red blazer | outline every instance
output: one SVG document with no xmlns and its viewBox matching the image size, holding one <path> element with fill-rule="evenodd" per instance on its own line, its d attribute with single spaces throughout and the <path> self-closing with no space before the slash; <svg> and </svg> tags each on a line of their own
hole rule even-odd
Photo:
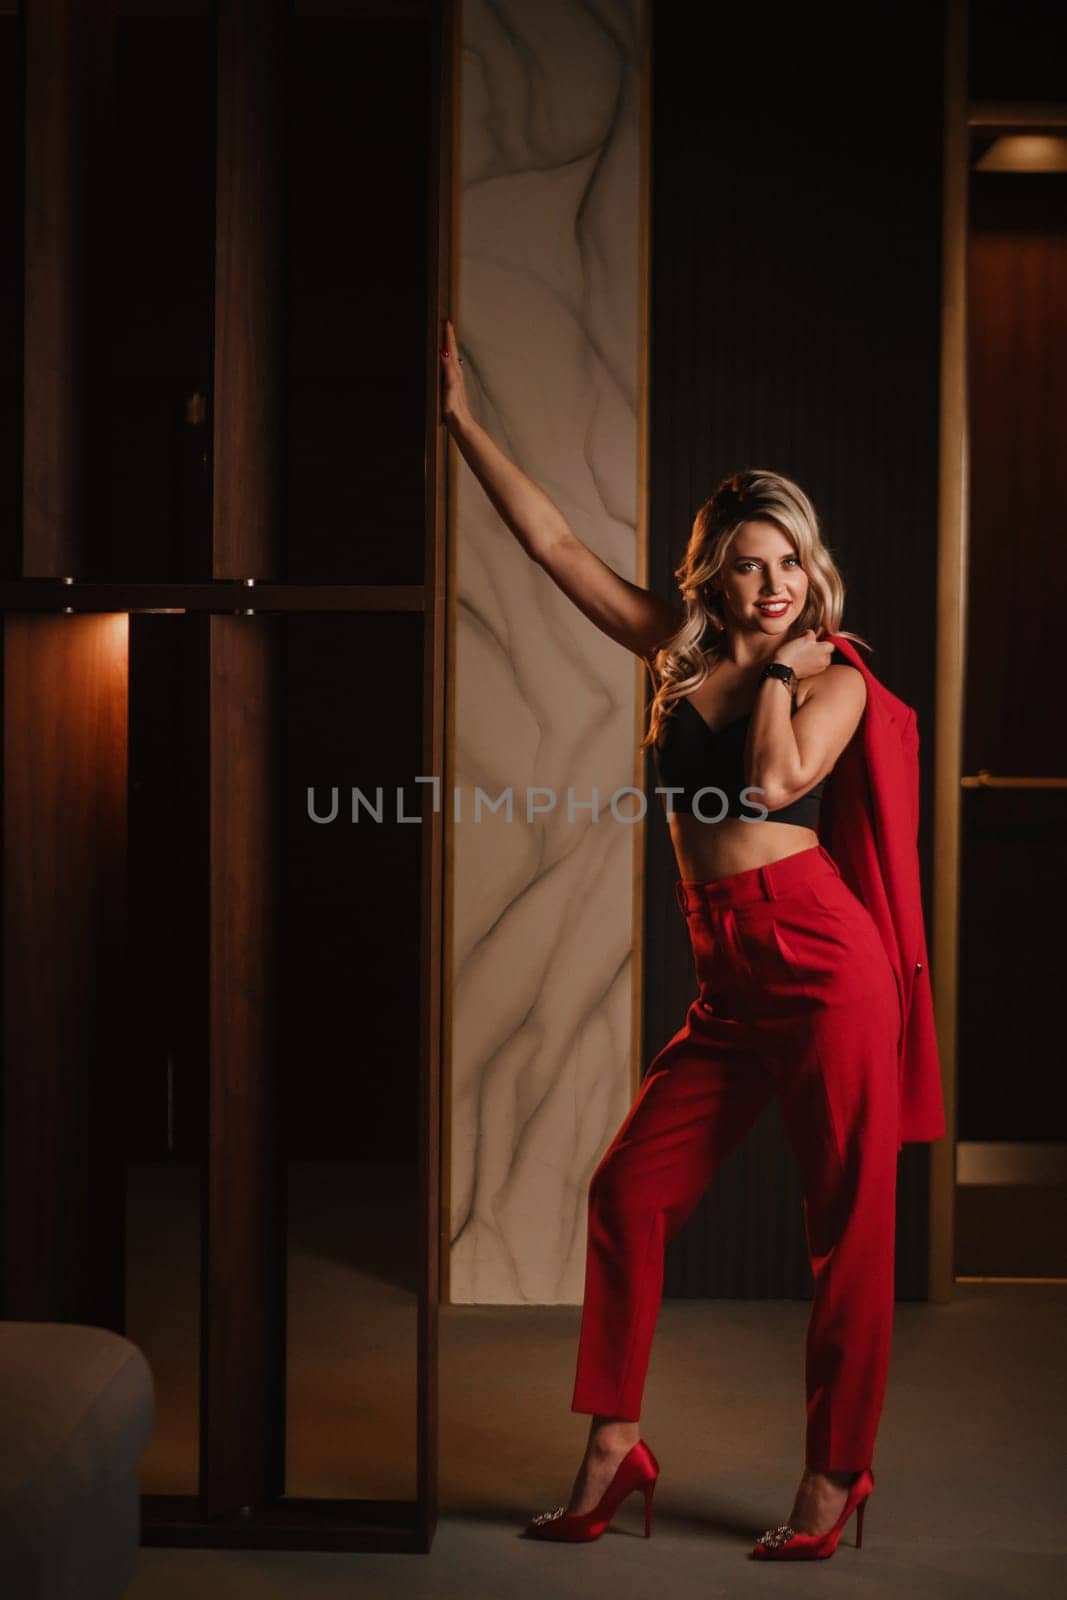
<svg viewBox="0 0 1067 1600">
<path fill-rule="evenodd" d="M 898 1041 L 898 1153 L 904 1142 L 934 1141 L 946 1133 L 939 1061 L 923 915 L 917 842 L 919 819 L 919 738 L 916 712 L 879 682 L 849 639 L 829 633 L 836 650 L 863 673 L 867 686 L 867 704 L 859 727 L 827 779 L 820 808 L 819 837 L 841 871 L 843 879 L 871 913 L 889 957 L 900 994 L 902 1025 Z"/>
</svg>

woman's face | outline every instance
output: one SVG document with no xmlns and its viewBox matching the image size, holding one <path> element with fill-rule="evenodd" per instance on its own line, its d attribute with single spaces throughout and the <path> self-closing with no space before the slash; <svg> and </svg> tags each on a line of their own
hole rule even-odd
<svg viewBox="0 0 1067 1600">
<path fill-rule="evenodd" d="M 752 519 L 740 525 L 732 540 L 725 563 L 716 580 L 723 594 L 725 619 L 743 630 L 784 637 L 796 621 L 804 605 L 809 585 L 807 576 L 790 540 L 774 523 Z"/>
</svg>

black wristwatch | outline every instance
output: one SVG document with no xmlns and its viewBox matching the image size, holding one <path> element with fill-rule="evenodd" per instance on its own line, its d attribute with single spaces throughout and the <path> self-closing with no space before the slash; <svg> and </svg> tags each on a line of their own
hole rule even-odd
<svg viewBox="0 0 1067 1600">
<path fill-rule="evenodd" d="M 771 677 L 779 679 L 787 685 L 791 694 L 795 693 L 796 681 L 796 676 L 793 668 L 785 663 L 771 661 L 765 665 L 761 673 L 757 686 L 761 685 L 764 680 Z"/>
</svg>

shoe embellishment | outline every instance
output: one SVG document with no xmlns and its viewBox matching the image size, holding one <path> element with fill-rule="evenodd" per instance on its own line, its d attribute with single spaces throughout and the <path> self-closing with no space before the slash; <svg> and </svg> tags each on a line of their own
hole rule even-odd
<svg viewBox="0 0 1067 1600">
<path fill-rule="evenodd" d="M 562 1505 L 552 1510 L 543 1512 L 533 1517 L 531 1525 L 536 1526 L 540 1526 L 558 1519 L 565 1514 L 565 1507 Z"/>
<path fill-rule="evenodd" d="M 774 1550 L 778 1548 L 796 1535 L 797 1531 L 787 1524 L 763 1532 L 756 1542 L 768 1549 Z"/>
</svg>

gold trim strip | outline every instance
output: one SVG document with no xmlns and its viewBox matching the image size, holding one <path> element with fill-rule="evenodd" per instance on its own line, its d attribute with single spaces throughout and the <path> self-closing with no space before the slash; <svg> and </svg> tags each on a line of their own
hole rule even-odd
<svg viewBox="0 0 1067 1600">
<path fill-rule="evenodd" d="M 968 775 L 960 777 L 960 787 L 970 789 L 1056 789 L 1067 788 L 1067 777 L 1022 777 L 998 776 L 990 773 L 988 769 L 980 769 L 976 775 Z"/>
<path fill-rule="evenodd" d="M 950 0 L 946 8 L 944 99 L 939 517 L 938 538 L 934 831 L 933 935 L 934 1001 L 942 1072 L 947 1134 L 931 1145 L 928 1291 L 931 1302 L 950 1303 L 953 1293 L 957 1047 L 958 926 L 962 739 L 967 574 L 968 458 L 966 314 L 969 148 L 967 89 L 967 0 Z"/>
<path fill-rule="evenodd" d="M 443 823 L 442 985 L 441 1097 L 440 1114 L 439 1304 L 451 1303 L 451 1219 L 452 1154 L 454 949 L 452 936 L 454 919 L 454 836 L 451 804 L 445 804 Z M 453 791 L 456 739 L 456 612 L 458 545 L 457 515 L 459 467 L 458 452 L 450 435 L 446 433 L 443 467 L 446 474 L 446 594 L 444 610 L 445 644 L 445 716 L 443 774 L 443 792 L 446 797 Z M 450 61 L 451 81 L 451 187 L 449 289 L 448 316 L 455 321 L 460 306 L 462 122 L 462 70 L 463 0 L 455 0 L 451 15 Z"/>
<path fill-rule="evenodd" d="M 1036 132 L 1067 127 L 1067 102 L 972 102 L 968 110 L 967 123 L 970 128 L 990 131 L 1023 129 Z"/>
<path fill-rule="evenodd" d="M 954 1278 L 954 1283 L 1002 1283 L 1025 1284 L 1067 1284 L 1067 1277 L 1051 1277 L 995 1276 L 973 1276 L 959 1275 Z"/>
<path fill-rule="evenodd" d="M 647 588 L 649 581 L 649 392 L 651 171 L 650 167 L 652 78 L 651 73 L 651 0 L 641 0 L 639 146 L 638 259 L 636 441 L 637 472 L 634 583 Z M 633 857 L 631 995 L 631 1101 L 639 1091 L 643 1058 L 643 941 L 648 814 L 635 828 Z M 645 754 L 639 747 L 644 734 L 647 667 L 642 660 L 634 658 L 634 787 L 643 793 Z"/>
</svg>

